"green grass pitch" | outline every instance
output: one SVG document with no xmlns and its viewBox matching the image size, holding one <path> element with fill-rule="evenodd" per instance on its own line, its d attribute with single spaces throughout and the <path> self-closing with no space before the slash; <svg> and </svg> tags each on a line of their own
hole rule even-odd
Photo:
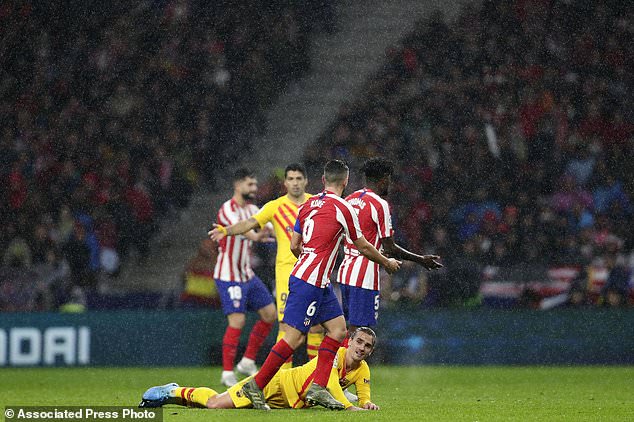
<svg viewBox="0 0 634 422">
<path fill-rule="evenodd" d="M 316 421 L 354 420 L 373 421 L 499 421 L 524 420 L 547 421 L 634 421 L 634 367 L 400 367 L 372 366 L 372 383 L 373 401 L 382 406 L 379 412 L 333 412 L 321 409 L 259 411 L 249 410 L 216 410 L 196 409 L 167 406 L 164 415 L 167 422 L 221 421 L 239 418 L 240 422 L 251 421 Z M 0 395 L 2 405 L 97 405 L 104 406 L 137 404 L 143 391 L 148 387 L 173 381 L 183 386 L 207 386 L 222 391 L 219 382 L 220 368 L 181 368 L 88 368 L 66 369 L 58 368 L 0 369 Z"/>
</svg>

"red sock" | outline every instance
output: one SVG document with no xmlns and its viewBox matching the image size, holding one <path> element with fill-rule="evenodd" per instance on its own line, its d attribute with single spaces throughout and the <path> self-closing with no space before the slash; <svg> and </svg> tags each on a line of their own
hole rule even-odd
<svg viewBox="0 0 634 422">
<path fill-rule="evenodd" d="M 328 336 L 325 336 L 319 348 L 317 366 L 315 370 L 315 377 L 313 382 L 321 386 L 326 387 L 338 349 L 342 343 Z"/>
<path fill-rule="evenodd" d="M 271 323 L 267 323 L 259 319 L 254 326 L 250 334 L 247 346 L 244 357 L 255 360 L 258 352 L 263 343 L 270 332 L 272 328 L 273 324 Z"/>
<path fill-rule="evenodd" d="M 259 388 L 263 389 L 278 371 L 284 362 L 292 355 L 294 351 L 284 339 L 280 339 L 273 347 L 259 371 L 255 376 L 254 379 Z"/>
<path fill-rule="evenodd" d="M 223 358 L 223 370 L 228 371 L 233 370 L 241 333 L 241 329 L 235 328 L 228 326 L 224 335 L 223 340 L 222 348 Z"/>
</svg>

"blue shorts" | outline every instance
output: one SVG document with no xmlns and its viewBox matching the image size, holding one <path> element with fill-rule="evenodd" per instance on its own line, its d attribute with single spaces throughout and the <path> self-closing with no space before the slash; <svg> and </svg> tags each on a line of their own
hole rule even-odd
<svg viewBox="0 0 634 422">
<path fill-rule="evenodd" d="M 333 319 L 344 314 L 331 285 L 325 288 L 317 287 L 293 276 L 289 278 L 289 294 L 287 298 L 283 322 L 297 329 L 305 334 L 309 331 L 310 327 Z"/>
<path fill-rule="evenodd" d="M 233 313 L 245 313 L 248 311 L 256 311 L 274 302 L 270 292 L 259 277 L 255 276 L 246 282 L 233 282 L 229 281 L 215 280 L 222 306 L 223 311 L 225 315 Z"/>
<path fill-rule="evenodd" d="M 366 326 L 371 327 L 377 324 L 379 305 L 379 291 L 371 290 L 358 287 L 341 284 L 342 302 L 344 315 L 349 324 L 357 327 Z"/>
</svg>

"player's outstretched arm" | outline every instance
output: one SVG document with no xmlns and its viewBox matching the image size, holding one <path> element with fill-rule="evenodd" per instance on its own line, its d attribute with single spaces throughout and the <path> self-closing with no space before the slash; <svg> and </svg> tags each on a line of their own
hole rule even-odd
<svg viewBox="0 0 634 422">
<path fill-rule="evenodd" d="M 299 258 L 300 255 L 302 250 L 302 238 L 301 234 L 295 231 L 294 231 L 291 238 L 291 245 L 290 247 L 291 251 L 296 258 Z"/>
<path fill-rule="evenodd" d="M 213 229 L 208 232 L 208 236 L 214 241 L 218 242 L 227 236 L 231 236 L 243 234 L 250 232 L 252 230 L 260 227 L 259 223 L 253 217 L 243 220 L 229 226 L 225 227 L 218 224 L 213 224 Z M 250 238 L 250 234 L 247 234 L 246 237 Z M 257 236 L 254 232 L 252 236 Z M 259 240 L 257 239 L 250 239 L 253 240 Z"/>
<path fill-rule="evenodd" d="M 380 253 L 376 248 L 365 239 L 366 238 L 362 236 L 353 241 L 353 242 L 356 247 L 362 255 L 376 263 L 385 267 L 389 274 L 397 271 L 400 267 L 401 262 L 393 258 L 388 258 Z"/>
<path fill-rule="evenodd" d="M 413 253 L 403 248 L 394 242 L 393 237 L 381 238 L 381 243 L 386 253 L 391 256 L 405 260 L 413 261 L 423 266 L 426 270 L 431 270 L 440 268 L 444 266 L 438 261 L 440 257 L 436 255 L 421 255 Z"/>
</svg>

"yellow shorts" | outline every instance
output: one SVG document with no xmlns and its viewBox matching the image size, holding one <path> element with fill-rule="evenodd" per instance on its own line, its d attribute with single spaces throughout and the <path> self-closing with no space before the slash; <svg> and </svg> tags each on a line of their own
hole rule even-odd
<svg viewBox="0 0 634 422">
<path fill-rule="evenodd" d="M 289 291 L 289 279 L 294 265 L 284 264 L 277 264 L 275 269 L 276 277 L 276 283 L 275 287 L 276 293 L 276 302 L 278 317 L 278 321 L 282 322 L 284 315 L 285 306 Z"/>
<path fill-rule="evenodd" d="M 264 388 L 263 392 L 267 403 L 272 408 L 288 408 L 289 406 L 287 401 L 282 392 L 280 381 L 279 371 L 271 380 L 268 385 Z M 253 375 L 242 380 L 227 390 L 231 398 L 233 403 L 236 408 L 242 408 L 251 407 L 252 405 L 251 401 L 245 396 L 242 390 L 243 385 L 253 378 Z"/>
</svg>

